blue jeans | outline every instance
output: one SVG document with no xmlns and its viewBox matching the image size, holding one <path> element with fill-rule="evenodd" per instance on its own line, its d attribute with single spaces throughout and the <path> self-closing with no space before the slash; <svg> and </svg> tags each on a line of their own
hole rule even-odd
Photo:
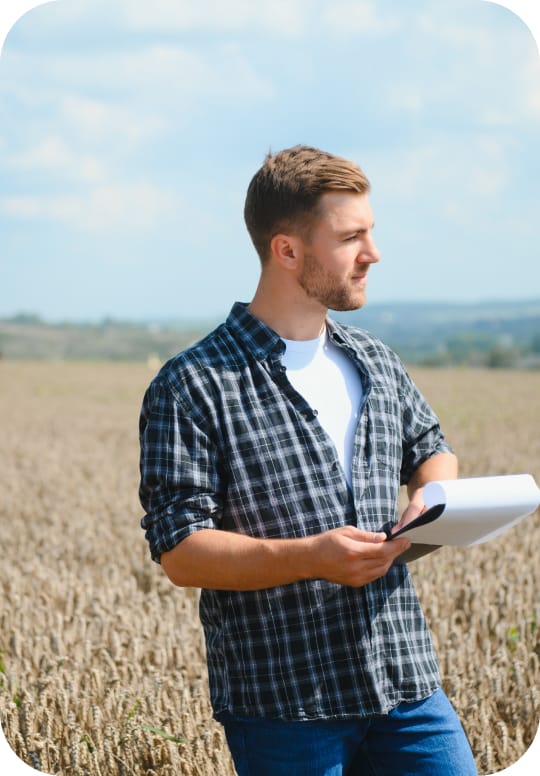
<svg viewBox="0 0 540 776">
<path fill-rule="evenodd" d="M 438 690 L 422 702 L 402 703 L 386 715 L 350 720 L 293 722 L 272 719 L 235 717 L 226 712 L 219 716 L 239 776 L 476 776 L 477 772 L 469 743 L 453 708 L 442 690 Z"/>
</svg>

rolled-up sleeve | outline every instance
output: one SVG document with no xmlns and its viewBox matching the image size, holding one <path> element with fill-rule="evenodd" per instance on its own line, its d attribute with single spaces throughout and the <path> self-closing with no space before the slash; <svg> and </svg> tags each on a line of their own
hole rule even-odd
<svg viewBox="0 0 540 776">
<path fill-rule="evenodd" d="M 438 418 L 408 374 L 403 367 L 401 387 L 403 443 L 403 454 L 400 478 L 402 484 L 408 483 L 415 470 L 426 460 L 437 454 L 452 451 L 441 430 Z"/>
<path fill-rule="evenodd" d="M 139 495 L 142 506 L 146 513 L 141 521 L 153 560 L 159 562 L 162 553 L 170 550 L 193 532 L 206 528 L 218 528 L 221 519 L 223 485 L 220 470 L 217 446 L 200 426 L 193 421 L 189 406 L 184 406 L 168 385 L 157 382 L 151 385 L 145 395 L 141 412 L 139 429 L 140 447 L 140 480 Z"/>
</svg>

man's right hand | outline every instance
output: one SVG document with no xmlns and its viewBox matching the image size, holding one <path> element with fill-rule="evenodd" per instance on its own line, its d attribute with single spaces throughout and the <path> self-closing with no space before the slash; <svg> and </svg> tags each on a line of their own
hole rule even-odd
<svg viewBox="0 0 540 776">
<path fill-rule="evenodd" d="M 313 569 L 308 576 L 326 579 L 339 584 L 356 587 L 364 585 L 386 574 L 396 557 L 408 549 L 411 544 L 408 539 L 401 537 L 388 542 L 384 533 L 376 533 L 364 531 L 351 526 L 346 526 L 312 536 L 308 538 L 312 545 L 312 555 Z"/>
</svg>

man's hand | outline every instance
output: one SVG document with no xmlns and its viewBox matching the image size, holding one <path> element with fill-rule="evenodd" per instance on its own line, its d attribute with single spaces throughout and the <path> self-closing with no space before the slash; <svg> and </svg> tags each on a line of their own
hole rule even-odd
<svg viewBox="0 0 540 776">
<path fill-rule="evenodd" d="M 392 534 L 409 523 L 426 509 L 423 500 L 423 486 L 431 481 L 438 480 L 455 479 L 458 475 L 458 462 L 456 456 L 452 453 L 440 453 L 424 461 L 414 472 L 407 486 L 408 493 L 410 501 L 399 522 L 392 530 Z"/>
<path fill-rule="evenodd" d="M 421 497 L 421 491 L 419 491 L 413 499 L 409 503 L 402 515 L 399 523 L 392 528 L 392 533 L 396 532 L 413 520 L 419 515 L 426 510 L 426 508 Z"/>
<path fill-rule="evenodd" d="M 350 525 L 328 531 L 311 537 L 312 570 L 310 576 L 326 579 L 339 584 L 356 587 L 364 585 L 386 574 L 396 557 L 409 548 L 411 544 L 407 538 L 401 538 L 388 542 L 384 533 L 374 533 L 361 530 Z"/>
</svg>

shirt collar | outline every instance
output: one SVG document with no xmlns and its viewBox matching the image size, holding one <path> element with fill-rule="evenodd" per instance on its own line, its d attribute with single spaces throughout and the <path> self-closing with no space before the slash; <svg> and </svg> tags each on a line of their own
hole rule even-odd
<svg viewBox="0 0 540 776">
<path fill-rule="evenodd" d="M 355 340 L 350 334 L 347 328 L 343 326 L 331 318 L 327 317 L 326 321 L 328 334 L 332 341 L 339 346 L 345 346 L 351 348 L 356 349 Z"/>
<path fill-rule="evenodd" d="M 235 338 L 243 343 L 248 350 L 253 353 L 257 360 L 263 360 L 272 355 L 282 355 L 285 350 L 285 343 L 276 332 L 250 313 L 247 308 L 249 303 L 236 302 L 233 306 L 226 321 L 226 326 Z M 326 321 L 328 333 L 333 342 L 339 346 L 347 346 L 354 349 L 354 341 L 348 333 L 347 329 L 332 319 L 327 317 Z"/>
<path fill-rule="evenodd" d="M 285 351 L 285 344 L 276 332 L 250 313 L 247 308 L 247 303 L 236 302 L 233 306 L 226 321 L 226 326 L 235 338 L 241 342 L 257 359 L 262 361 L 273 354 L 280 355 Z"/>
</svg>

